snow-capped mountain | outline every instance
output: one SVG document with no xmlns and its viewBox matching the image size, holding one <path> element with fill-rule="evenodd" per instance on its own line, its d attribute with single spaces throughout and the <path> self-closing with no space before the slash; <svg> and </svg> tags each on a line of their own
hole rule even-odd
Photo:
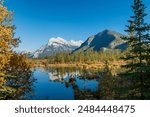
<svg viewBox="0 0 150 117">
<path fill-rule="evenodd" d="M 21 50 L 23 51 L 19 50 L 15 50 L 16 53 L 21 54 L 25 54 L 27 57 L 31 58 L 33 56 L 34 52 L 35 51 L 29 50 Z"/>
<path fill-rule="evenodd" d="M 18 53 L 25 54 L 33 54 L 35 52 L 30 50 L 29 50 L 26 50 L 22 51 L 17 51 Z"/>
<path fill-rule="evenodd" d="M 42 46 L 42 47 L 34 52 L 32 57 L 35 58 L 39 58 L 53 55 L 59 52 L 64 52 L 71 51 L 79 47 L 83 42 L 81 40 L 79 41 L 73 41 L 75 40 L 68 41 L 60 37 L 56 37 L 58 38 L 50 38 L 47 44 Z"/>
</svg>

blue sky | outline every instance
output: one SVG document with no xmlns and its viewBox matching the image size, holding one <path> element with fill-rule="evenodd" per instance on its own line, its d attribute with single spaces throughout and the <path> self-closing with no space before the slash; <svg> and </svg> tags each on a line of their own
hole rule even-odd
<svg viewBox="0 0 150 117">
<path fill-rule="evenodd" d="M 5 0 L 5 5 L 10 10 L 14 11 L 14 19 L 13 23 L 17 27 L 16 32 L 16 37 L 20 37 L 22 42 L 19 47 L 19 50 L 33 50 L 37 49 L 42 45 L 47 43 L 49 38 L 54 37 L 61 37 L 67 40 L 81 40 L 85 41 L 88 37 L 101 31 L 105 29 L 109 29 L 123 33 L 124 33 L 125 26 L 127 23 L 127 21 L 132 14 L 131 5 L 134 0 Z M 150 4 L 150 0 L 143 0 L 147 8 L 145 12 L 150 13 Z M 146 19 L 147 22 L 150 23 L 150 14 L 149 14 Z"/>
</svg>

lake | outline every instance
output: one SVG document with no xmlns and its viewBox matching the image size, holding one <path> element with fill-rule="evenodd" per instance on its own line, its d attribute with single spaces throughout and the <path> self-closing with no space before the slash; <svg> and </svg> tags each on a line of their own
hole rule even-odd
<svg viewBox="0 0 150 117">
<path fill-rule="evenodd" d="M 83 70 L 76 68 L 50 68 L 46 69 L 40 68 L 38 68 L 33 70 L 33 75 L 34 79 L 36 79 L 32 86 L 32 88 L 31 92 L 28 92 L 25 98 L 25 99 L 34 100 L 79 100 L 84 99 L 82 100 L 89 99 L 96 99 L 98 98 L 98 94 L 97 91 L 99 86 L 100 78 L 100 73 L 94 70 Z"/>
</svg>

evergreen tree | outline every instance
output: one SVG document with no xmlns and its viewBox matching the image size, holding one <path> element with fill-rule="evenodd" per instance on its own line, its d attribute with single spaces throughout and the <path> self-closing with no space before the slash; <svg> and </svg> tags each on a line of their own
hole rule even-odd
<svg viewBox="0 0 150 117">
<path fill-rule="evenodd" d="M 147 14 L 145 12 L 145 6 L 142 1 L 143 0 L 134 0 L 134 4 L 132 7 L 134 14 L 128 22 L 129 22 L 129 26 L 127 26 L 127 28 L 126 33 L 127 31 L 129 35 L 128 36 L 123 38 L 123 39 L 127 40 L 128 46 L 127 50 L 127 54 L 125 58 L 123 59 L 126 61 L 126 65 L 122 66 L 128 69 L 127 70 L 125 74 L 124 72 L 123 75 L 127 78 L 129 78 L 129 81 L 132 87 L 131 90 L 131 97 L 133 97 L 135 99 L 136 96 L 139 99 L 146 99 L 147 95 L 147 94 L 150 90 L 149 84 L 150 66 L 149 62 L 150 60 L 150 34 L 149 36 L 150 25 L 146 23 L 144 19 Z"/>
</svg>

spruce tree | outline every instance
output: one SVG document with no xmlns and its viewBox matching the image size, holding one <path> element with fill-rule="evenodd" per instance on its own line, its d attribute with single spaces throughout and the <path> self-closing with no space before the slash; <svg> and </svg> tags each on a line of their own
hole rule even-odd
<svg viewBox="0 0 150 117">
<path fill-rule="evenodd" d="M 129 79 L 129 85 L 131 85 L 131 97 L 135 99 L 135 98 L 140 99 L 146 99 L 149 92 L 149 82 L 150 76 L 149 78 L 150 72 L 150 49 L 150 34 L 149 36 L 150 25 L 146 23 L 144 19 L 147 14 L 145 12 L 145 8 L 146 8 L 142 1 L 143 0 L 134 0 L 134 5 L 132 6 L 133 12 L 134 15 L 130 17 L 132 19 L 128 20 L 129 24 L 127 27 L 127 30 L 125 30 L 128 34 L 128 36 L 123 38 L 123 39 L 127 40 L 128 47 L 127 50 L 127 54 L 125 58 L 122 58 L 126 61 L 126 65 L 123 65 L 123 67 L 127 68 L 127 69 L 126 73 L 123 73 L 123 76 Z"/>
</svg>

